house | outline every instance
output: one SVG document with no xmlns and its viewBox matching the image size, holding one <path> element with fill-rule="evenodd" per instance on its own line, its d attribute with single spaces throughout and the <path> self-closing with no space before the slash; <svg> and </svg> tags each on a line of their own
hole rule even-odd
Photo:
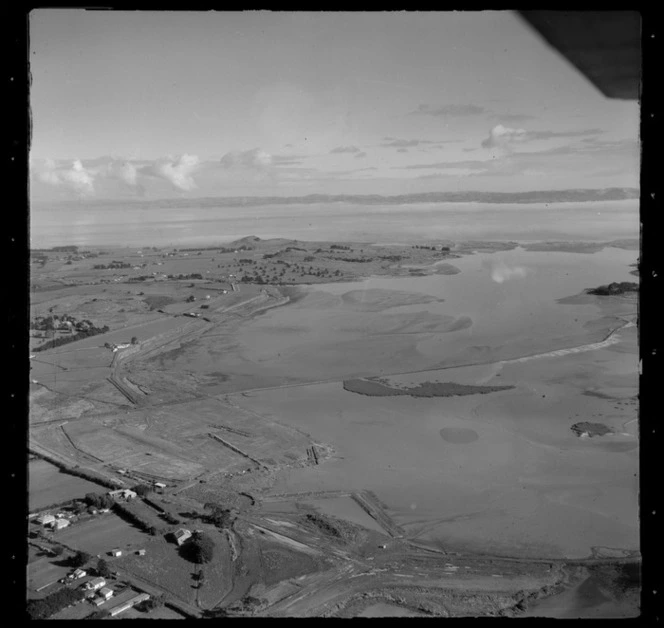
<svg viewBox="0 0 664 628">
<path fill-rule="evenodd" d="M 130 599 L 126 602 L 117 606 L 110 610 L 110 615 L 115 616 L 139 603 L 144 601 L 150 598 L 149 594 L 145 593 L 141 593 Z"/>
<path fill-rule="evenodd" d="M 191 530 L 186 529 L 182 528 L 174 532 L 174 537 L 178 545 L 181 545 L 192 536 Z"/>
<path fill-rule="evenodd" d="M 154 485 L 154 487 L 158 489 L 162 489 L 166 488 L 166 484 L 161 482 L 155 482 Z"/>
<path fill-rule="evenodd" d="M 69 579 L 74 580 L 79 579 L 86 576 L 87 572 L 86 571 L 79 568 L 78 568 L 66 577 Z"/>
<path fill-rule="evenodd" d="M 56 519 L 52 527 L 56 530 L 60 530 L 70 525 L 71 522 L 67 519 L 66 518 Z"/>
<path fill-rule="evenodd" d="M 45 526 L 52 525 L 55 521 L 55 517 L 51 514 L 45 514 L 37 518 L 37 522 Z"/>
<path fill-rule="evenodd" d="M 117 489 L 119 490 L 109 491 L 108 495 L 117 500 L 122 500 L 126 501 L 137 497 L 137 493 L 128 489 Z"/>
<path fill-rule="evenodd" d="M 89 581 L 82 586 L 89 591 L 96 591 L 100 589 L 106 585 L 106 580 L 102 577 L 96 577 Z"/>
<path fill-rule="evenodd" d="M 146 554 L 146 550 L 144 549 L 140 549 L 136 551 L 136 554 L 140 556 L 144 556 Z"/>
<path fill-rule="evenodd" d="M 113 590 L 107 587 L 104 587 L 99 590 L 98 595 L 105 601 L 109 599 L 113 596 Z"/>
<path fill-rule="evenodd" d="M 118 557 L 122 555 L 122 551 L 119 549 L 114 549 L 110 551 L 110 555 L 114 557 Z"/>
</svg>

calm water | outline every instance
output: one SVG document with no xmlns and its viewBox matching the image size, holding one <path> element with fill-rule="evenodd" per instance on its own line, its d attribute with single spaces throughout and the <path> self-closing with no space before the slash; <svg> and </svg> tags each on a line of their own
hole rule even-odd
<svg viewBox="0 0 664 628">
<path fill-rule="evenodd" d="M 33 248 L 70 244 L 85 246 L 205 245 L 225 242 L 249 235 L 256 235 L 263 238 L 284 237 L 306 240 L 335 240 L 384 242 L 413 242 L 433 239 L 600 240 L 638 237 L 638 201 L 543 204 L 508 204 L 448 203 L 389 206 L 361 206 L 344 203 L 280 206 L 221 208 L 142 208 L 129 203 L 125 206 L 81 202 L 55 206 L 34 205 L 31 209 L 31 241 Z"/>
</svg>

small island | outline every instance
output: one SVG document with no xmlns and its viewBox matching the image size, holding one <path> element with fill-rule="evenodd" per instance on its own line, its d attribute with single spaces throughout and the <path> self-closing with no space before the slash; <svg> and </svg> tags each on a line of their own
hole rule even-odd
<svg viewBox="0 0 664 628">
<path fill-rule="evenodd" d="M 512 385 L 500 386 L 487 386 L 467 385 L 450 382 L 425 382 L 409 388 L 400 388 L 391 386 L 385 382 L 369 378 L 344 380 L 343 385 L 344 389 L 348 391 L 369 396 L 401 396 L 424 397 L 442 397 L 461 396 L 477 394 L 484 394 L 516 388 Z"/>
<path fill-rule="evenodd" d="M 632 282 L 614 282 L 607 285 L 603 285 L 593 289 L 588 289 L 586 293 L 590 294 L 603 296 L 610 295 L 620 295 L 639 291 L 639 284 Z"/>
</svg>

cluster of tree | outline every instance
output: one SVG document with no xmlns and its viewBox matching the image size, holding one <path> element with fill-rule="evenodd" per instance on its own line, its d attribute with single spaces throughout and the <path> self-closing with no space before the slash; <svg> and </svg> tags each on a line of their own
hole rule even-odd
<svg viewBox="0 0 664 628">
<path fill-rule="evenodd" d="M 30 619 L 46 619 L 65 608 L 85 599 L 85 594 L 83 590 L 64 587 L 41 599 L 34 600 L 30 600 L 27 605 L 27 614 Z"/>
<path fill-rule="evenodd" d="M 267 253 L 263 254 L 262 258 L 265 259 L 270 259 L 276 257 L 278 254 L 279 256 L 280 251 L 275 252 L 277 253 L 273 253 L 271 254 Z"/>
<path fill-rule="evenodd" d="M 85 565 L 92 559 L 91 555 L 85 552 L 81 551 L 77 551 L 72 557 L 69 562 L 70 566 L 77 568 L 81 567 Z"/>
<path fill-rule="evenodd" d="M 154 490 L 152 486 L 145 484 L 136 484 L 131 490 L 135 492 L 138 496 L 143 498 L 149 494 Z M 132 344 L 136 344 L 133 341 L 134 337 L 132 340 Z"/>
<path fill-rule="evenodd" d="M 106 618 L 110 616 L 110 611 L 107 609 L 99 609 L 94 611 L 83 619 L 101 620 Z"/>
<path fill-rule="evenodd" d="M 166 512 L 165 511 L 162 515 L 163 519 L 168 523 L 172 525 L 179 525 L 181 522 L 181 520 L 173 515 L 173 514 Z"/>
<path fill-rule="evenodd" d="M 110 578 L 111 574 L 112 573 L 107 561 L 104 559 L 99 559 L 96 565 L 95 570 L 98 576 L 105 578 Z"/>
<path fill-rule="evenodd" d="M 345 250 L 351 250 L 351 248 L 352 247 L 334 244 L 330 246 L 330 249 Z"/>
<path fill-rule="evenodd" d="M 190 273 L 188 274 L 179 274 L 175 275 L 171 274 L 167 275 L 168 280 L 169 279 L 176 279 L 180 280 L 185 279 L 196 279 L 200 280 L 204 278 L 203 277 L 202 274 L 198 273 Z"/>
<path fill-rule="evenodd" d="M 610 284 L 600 286 L 594 289 L 589 289 L 587 293 L 595 295 L 618 295 L 630 292 L 638 292 L 640 284 L 631 282 L 614 282 Z"/>
<path fill-rule="evenodd" d="M 240 264 L 254 264 L 256 263 L 255 260 L 247 258 L 242 258 L 238 260 L 239 265 Z"/>
<path fill-rule="evenodd" d="M 97 264 L 93 265 L 93 269 L 97 269 L 101 270 L 108 269 L 122 269 L 131 268 L 132 265 L 129 263 L 113 260 L 108 265 L 101 264 Z"/>
<path fill-rule="evenodd" d="M 217 249 L 221 253 L 233 253 L 239 251 L 249 251 L 254 250 L 254 248 L 246 245 L 241 245 L 241 246 L 235 249 L 236 248 L 224 248 L 224 247 Z"/>
<path fill-rule="evenodd" d="M 84 500 L 87 505 L 94 508 L 101 509 L 111 508 L 115 505 L 115 501 L 110 495 L 102 493 L 89 493 L 85 495 Z"/>
<path fill-rule="evenodd" d="M 335 257 L 336 258 L 330 258 L 338 261 L 342 261 L 354 263 L 367 263 L 373 261 L 373 258 L 354 258 L 348 257 L 344 258 L 338 257 L 339 258 Z"/>
<path fill-rule="evenodd" d="M 141 275 L 139 276 L 129 277 L 127 281 L 129 283 L 141 282 L 154 278 L 150 275 Z"/>
<path fill-rule="evenodd" d="M 379 259 L 393 262 L 397 262 L 405 258 L 403 257 L 405 256 L 397 255 L 387 255 L 385 256 L 379 256 Z"/>
<path fill-rule="evenodd" d="M 306 249 L 292 246 L 288 246 L 290 247 L 286 247 L 285 252 L 297 251 L 306 252 Z"/>
<path fill-rule="evenodd" d="M 84 330 L 94 326 L 88 319 L 77 321 L 73 316 L 67 315 L 60 316 L 56 314 L 51 314 L 45 317 L 40 316 L 36 317 L 30 324 L 31 329 L 43 331 L 51 331 L 57 328 L 68 328 L 73 327 L 79 330 Z"/>
<path fill-rule="evenodd" d="M 153 596 L 148 599 L 141 602 L 134 607 L 141 612 L 149 612 L 156 609 L 163 607 L 165 603 L 165 599 L 163 595 Z"/>
<path fill-rule="evenodd" d="M 315 256 L 313 255 L 309 255 L 304 257 L 303 261 L 306 262 L 314 261 L 315 260 Z"/>
<path fill-rule="evenodd" d="M 203 520 L 214 525 L 221 529 L 230 527 L 231 521 L 231 511 L 214 502 L 209 502 L 204 505 L 205 509 L 210 511 L 209 514 L 204 515 Z"/>
<path fill-rule="evenodd" d="M 100 328 L 93 327 L 86 330 L 83 330 L 71 335 L 54 338 L 34 348 L 33 351 L 38 352 L 60 346 L 86 338 L 105 333 L 111 330 L 107 325 Z"/>
<path fill-rule="evenodd" d="M 114 512 L 127 521 L 144 531 L 154 536 L 164 531 L 162 528 L 154 525 L 154 522 L 143 517 L 130 506 L 132 505 L 115 502 L 113 508 Z"/>
<path fill-rule="evenodd" d="M 215 545 L 212 539 L 207 535 L 203 533 L 196 533 L 187 541 L 183 547 L 183 552 L 187 559 L 197 564 L 205 564 L 211 562 L 214 556 Z"/>
</svg>

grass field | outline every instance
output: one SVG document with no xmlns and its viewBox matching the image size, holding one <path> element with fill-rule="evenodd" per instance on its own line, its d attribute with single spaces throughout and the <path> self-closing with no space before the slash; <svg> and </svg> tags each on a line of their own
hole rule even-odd
<svg viewBox="0 0 664 628">
<path fill-rule="evenodd" d="M 151 537 L 145 534 L 113 513 L 107 513 L 89 521 L 71 526 L 62 531 L 56 532 L 54 538 L 64 544 L 89 553 L 93 555 L 104 554 L 112 549 L 117 548 L 127 550 L 142 548 Z"/>
<path fill-rule="evenodd" d="M 87 492 L 100 492 L 101 486 L 84 479 L 60 472 L 58 468 L 43 460 L 34 460 L 29 462 L 29 509 L 33 510 L 69 500 L 83 497 Z"/>
</svg>

